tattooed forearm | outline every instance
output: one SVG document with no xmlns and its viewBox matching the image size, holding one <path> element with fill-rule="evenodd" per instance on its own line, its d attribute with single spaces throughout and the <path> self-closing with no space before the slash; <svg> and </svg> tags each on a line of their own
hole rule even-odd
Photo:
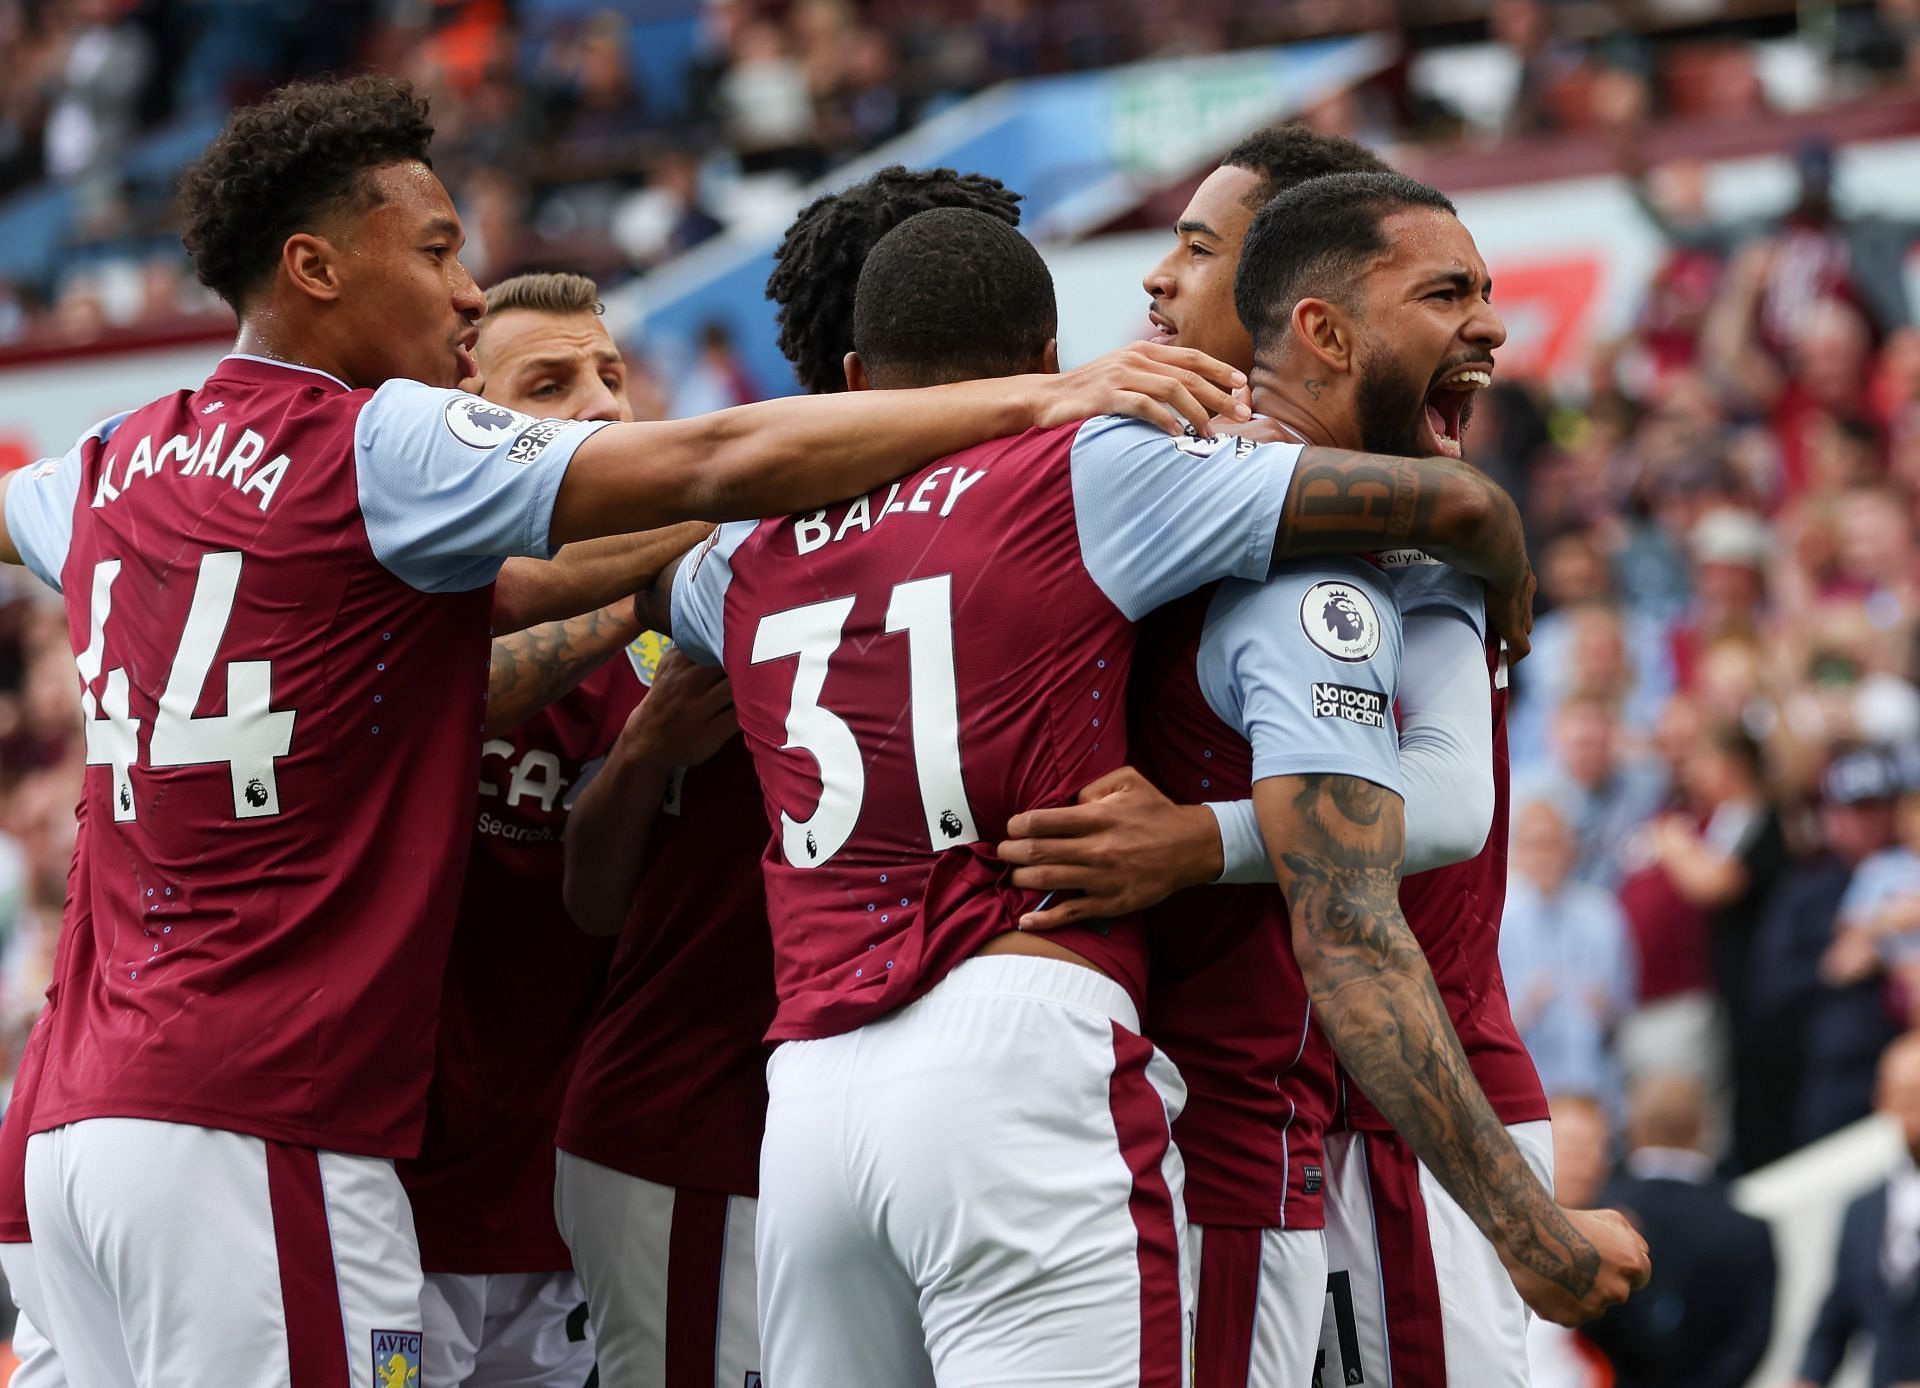
<svg viewBox="0 0 1920 1388">
<path fill-rule="evenodd" d="M 574 689 L 601 664 L 640 633 L 639 623 L 631 617 L 632 602 L 625 601 L 562 621 L 547 623 L 493 639 L 485 729 L 489 736 L 507 732 Z"/>
<path fill-rule="evenodd" d="M 1509 497 L 1491 480 L 1464 463 L 1442 458 L 1404 458 L 1309 447 L 1300 455 L 1282 512 L 1276 555 L 1293 558 L 1403 547 L 1419 548 L 1495 584 L 1517 585 L 1527 569 L 1520 517 Z"/>
<path fill-rule="evenodd" d="M 1322 1027 L 1347 1070 L 1498 1249 L 1576 1296 L 1585 1295 L 1598 1273 L 1599 1257 L 1535 1177 L 1475 1081 L 1424 958 L 1401 913 L 1398 896 L 1405 827 L 1399 798 L 1366 781 L 1344 776 L 1298 776 L 1256 783 L 1255 802 L 1291 913 L 1294 948 Z"/>
</svg>

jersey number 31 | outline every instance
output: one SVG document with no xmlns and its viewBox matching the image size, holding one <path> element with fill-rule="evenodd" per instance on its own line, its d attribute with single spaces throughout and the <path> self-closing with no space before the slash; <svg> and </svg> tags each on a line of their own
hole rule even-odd
<svg viewBox="0 0 1920 1388">
<path fill-rule="evenodd" d="M 846 596 L 763 616 L 754 634 L 753 664 L 798 656 L 795 680 L 786 721 L 787 749 L 804 749 L 818 765 L 822 789 L 814 813 L 803 821 L 781 814 L 783 854 L 790 866 L 809 869 L 824 865 L 843 847 L 855 829 L 867 791 L 862 751 L 846 722 L 819 702 L 832 656 L 841 645 L 843 629 L 857 598 Z M 929 842 L 935 852 L 979 840 L 962 778 L 951 608 L 951 574 L 903 582 L 892 590 L 884 631 L 907 634 L 913 750 Z"/>
</svg>

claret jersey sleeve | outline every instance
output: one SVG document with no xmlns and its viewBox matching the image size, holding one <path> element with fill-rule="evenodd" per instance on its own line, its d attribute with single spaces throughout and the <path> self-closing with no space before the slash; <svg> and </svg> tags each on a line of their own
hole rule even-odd
<svg viewBox="0 0 1920 1388">
<path fill-rule="evenodd" d="M 89 444 L 107 442 L 128 415 L 123 412 L 94 425 L 67 453 L 58 458 L 46 459 L 15 474 L 6 489 L 4 521 L 9 535 L 29 570 L 56 591 L 62 590 L 61 576 L 71 543 L 74 513 L 84 465 L 82 454 Z"/>
<path fill-rule="evenodd" d="M 466 591 L 492 583 L 505 556 L 551 557 L 551 514 L 565 471 L 579 445 L 606 422 L 538 419 L 462 392 L 395 379 L 380 387 L 359 415 L 354 434 L 356 477 L 368 537 L 381 564 L 412 587 L 425 592 Z"/>
<path fill-rule="evenodd" d="M 1358 560 L 1286 565 L 1264 583 L 1234 581 L 1223 584 L 1210 604 L 1197 658 L 1199 681 L 1210 708 L 1252 746 L 1252 779 L 1310 773 L 1357 776 L 1402 794 L 1394 711 L 1402 649 L 1399 614 L 1383 574 Z"/>
<path fill-rule="evenodd" d="M 1175 598 L 1220 578 L 1263 579 L 1272 565 L 1279 520 L 1301 448 L 1294 444 L 1257 444 L 1241 438 L 1176 439 L 1141 421 L 1101 416 L 1080 427 L 1071 448 L 1071 481 L 1083 563 L 1094 581 L 1127 618 L 1134 621 Z"/>
</svg>

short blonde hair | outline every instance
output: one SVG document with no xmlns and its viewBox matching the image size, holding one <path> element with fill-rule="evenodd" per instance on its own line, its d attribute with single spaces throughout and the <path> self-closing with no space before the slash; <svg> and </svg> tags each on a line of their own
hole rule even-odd
<svg viewBox="0 0 1920 1388">
<path fill-rule="evenodd" d="M 519 310 L 557 314 L 592 312 L 599 315 L 604 312 L 596 282 L 587 276 L 561 272 L 543 272 L 517 275 L 492 286 L 485 294 L 487 317 L 511 310 Z"/>
</svg>

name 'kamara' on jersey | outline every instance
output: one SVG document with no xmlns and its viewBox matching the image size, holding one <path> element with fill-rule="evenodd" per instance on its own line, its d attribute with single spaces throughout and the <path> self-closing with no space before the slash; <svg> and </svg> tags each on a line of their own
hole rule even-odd
<svg viewBox="0 0 1920 1388">
<path fill-rule="evenodd" d="M 165 473 L 172 464 L 181 477 L 208 476 L 222 480 L 241 492 L 258 494 L 258 509 L 265 513 L 291 461 L 284 452 L 255 467 L 266 447 L 266 438 L 252 429 L 241 428 L 229 451 L 226 447 L 227 424 L 223 421 L 188 438 L 185 433 L 175 433 L 155 446 L 152 436 L 141 436 L 129 452 L 115 452 L 103 462 L 91 507 L 98 509 L 117 499 L 139 479 Z M 117 467 L 122 457 L 126 459 L 124 470 Z M 117 470 L 120 478 L 117 486 L 113 479 Z"/>
</svg>

